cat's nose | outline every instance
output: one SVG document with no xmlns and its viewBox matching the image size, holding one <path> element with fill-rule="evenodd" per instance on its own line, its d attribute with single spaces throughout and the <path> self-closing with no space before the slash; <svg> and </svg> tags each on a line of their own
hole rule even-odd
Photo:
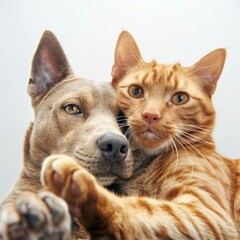
<svg viewBox="0 0 240 240">
<path fill-rule="evenodd" d="M 147 123 L 152 124 L 150 123 L 156 122 L 160 120 L 161 116 L 155 113 L 145 112 L 143 112 L 142 115 L 143 118 Z"/>
<path fill-rule="evenodd" d="M 110 133 L 106 133 L 108 134 L 104 134 L 101 138 L 99 138 L 97 142 L 97 146 L 101 151 L 102 155 L 107 159 L 111 161 L 119 161 L 124 160 L 127 155 L 129 147 L 128 141 L 123 137 L 116 134 Z"/>
</svg>

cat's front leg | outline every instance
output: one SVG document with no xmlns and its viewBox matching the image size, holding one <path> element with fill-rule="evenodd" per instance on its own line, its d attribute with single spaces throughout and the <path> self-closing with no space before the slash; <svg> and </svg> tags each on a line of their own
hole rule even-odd
<svg viewBox="0 0 240 240">
<path fill-rule="evenodd" d="M 160 239 L 176 239 L 180 240 L 191 239 L 197 240 L 204 239 L 239 239 L 239 235 L 230 214 L 210 197 L 207 198 L 215 205 L 208 207 L 207 203 L 202 200 L 201 195 L 192 195 L 196 190 L 196 186 L 185 186 L 185 191 L 171 201 L 157 199 L 137 196 L 120 197 L 108 191 L 103 187 L 97 183 L 96 178 L 86 170 L 80 166 L 71 158 L 63 156 L 50 156 L 44 163 L 42 175 L 42 180 L 47 189 L 52 191 L 65 199 L 68 203 L 72 213 L 85 227 L 90 234 L 92 239 L 132 240 L 145 239 L 159 240 Z M 199 192 L 204 191 L 198 187 Z M 203 192 L 204 196 L 209 193 Z"/>
<path fill-rule="evenodd" d="M 62 155 L 53 155 L 45 159 L 42 170 L 41 180 L 46 189 L 49 190 L 62 197 L 67 201 L 70 210 L 73 215 L 78 218 L 81 224 L 83 224 L 93 239 L 127 239 L 127 237 L 119 224 L 119 218 L 118 214 L 121 213 L 124 206 L 120 198 L 108 191 L 97 182 L 94 176 L 76 162 L 70 157 Z M 125 220 L 121 218 L 120 223 Z"/>
</svg>

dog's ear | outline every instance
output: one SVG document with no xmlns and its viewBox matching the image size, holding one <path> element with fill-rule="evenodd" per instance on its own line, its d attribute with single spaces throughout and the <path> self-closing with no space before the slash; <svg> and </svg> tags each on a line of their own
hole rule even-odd
<svg viewBox="0 0 240 240">
<path fill-rule="evenodd" d="M 130 33 L 126 31 L 122 31 L 122 32 L 119 36 L 115 49 L 114 64 L 112 68 L 112 83 L 114 87 L 124 76 L 125 76 L 127 72 L 136 66 L 139 66 L 141 69 L 141 64 L 144 62 L 136 42 Z"/>
<path fill-rule="evenodd" d="M 45 31 L 42 36 L 32 61 L 31 77 L 29 81 L 28 88 L 28 92 L 31 97 L 34 98 L 48 91 L 54 84 L 58 83 L 64 79 L 72 73 L 70 66 L 62 48 L 60 44 L 57 39 L 53 33 L 49 31 Z"/>
</svg>

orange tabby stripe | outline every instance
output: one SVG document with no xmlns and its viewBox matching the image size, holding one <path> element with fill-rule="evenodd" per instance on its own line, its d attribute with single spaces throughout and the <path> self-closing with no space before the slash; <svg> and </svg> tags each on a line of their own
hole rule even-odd
<svg viewBox="0 0 240 240">
<path fill-rule="evenodd" d="M 170 205 L 166 204 L 165 204 L 161 206 L 161 210 L 162 209 L 165 211 L 175 219 L 176 225 L 178 230 L 185 236 L 189 238 L 189 234 L 188 230 L 185 225 L 184 225 L 179 217 L 175 214 L 174 210 Z M 191 237 L 190 239 L 192 239 Z"/>
<path fill-rule="evenodd" d="M 155 230 L 155 236 L 160 240 L 174 240 L 173 238 L 169 237 L 169 234 L 167 228 L 166 228 L 163 226 L 159 226 L 159 231 Z"/>
<path fill-rule="evenodd" d="M 209 229 L 214 235 L 215 239 L 220 240 L 219 234 L 217 230 L 213 224 L 210 220 L 202 211 L 198 210 L 197 206 L 191 203 L 185 205 L 188 205 L 190 210 L 198 217 L 200 218 L 202 222 L 206 224 L 206 228 L 210 228 Z"/>
</svg>

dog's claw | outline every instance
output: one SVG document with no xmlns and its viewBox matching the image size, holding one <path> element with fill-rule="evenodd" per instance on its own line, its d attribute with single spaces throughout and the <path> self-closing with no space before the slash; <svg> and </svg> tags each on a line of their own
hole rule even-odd
<svg viewBox="0 0 240 240">
<path fill-rule="evenodd" d="M 54 225 L 58 225 L 64 218 L 64 212 L 60 205 L 55 201 L 51 198 L 50 197 L 46 197 L 45 199 L 44 197 L 44 200 L 51 214 L 52 221 Z"/>
<path fill-rule="evenodd" d="M 44 227 L 46 223 L 46 218 L 45 214 L 41 211 L 33 207 L 29 206 L 30 204 L 27 202 L 25 201 L 19 204 L 19 213 L 24 217 L 26 221 L 28 226 L 32 231 L 37 232 L 44 228 Z"/>
<path fill-rule="evenodd" d="M 30 212 L 24 215 L 25 218 L 29 227 L 32 231 L 37 232 L 44 228 L 44 227 L 46 224 L 46 219 L 45 215 L 41 212 L 36 211 L 34 210 L 30 210 Z"/>
<path fill-rule="evenodd" d="M 26 239 L 26 233 L 23 227 L 24 226 L 19 225 L 21 224 L 15 223 L 11 225 L 10 224 L 8 231 L 8 235 L 11 240 L 22 240 Z"/>
</svg>

